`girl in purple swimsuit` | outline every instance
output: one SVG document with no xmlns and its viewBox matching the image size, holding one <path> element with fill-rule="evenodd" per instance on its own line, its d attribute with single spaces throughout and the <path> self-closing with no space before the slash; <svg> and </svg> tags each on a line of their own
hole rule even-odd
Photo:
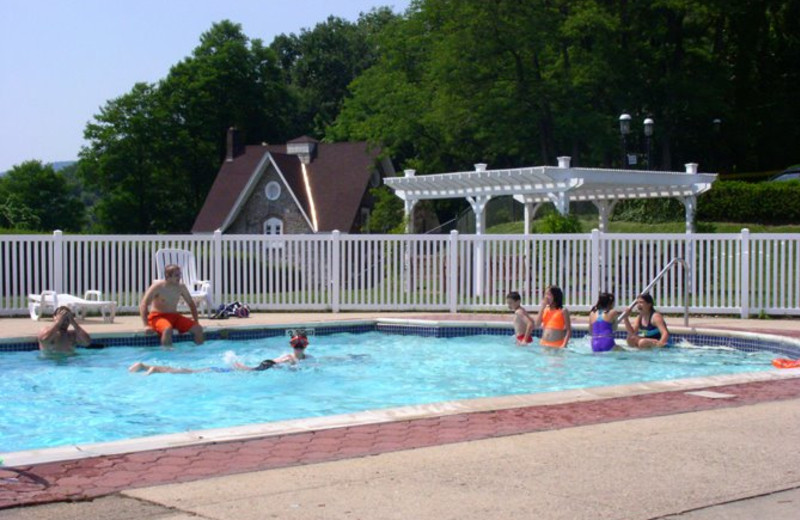
<svg viewBox="0 0 800 520">
<path fill-rule="evenodd" d="M 613 294 L 604 292 L 599 295 L 596 305 L 591 310 L 589 319 L 590 323 L 591 344 L 593 352 L 606 352 L 611 350 L 615 347 L 614 332 L 616 328 L 619 312 L 613 308 L 615 299 Z"/>
</svg>

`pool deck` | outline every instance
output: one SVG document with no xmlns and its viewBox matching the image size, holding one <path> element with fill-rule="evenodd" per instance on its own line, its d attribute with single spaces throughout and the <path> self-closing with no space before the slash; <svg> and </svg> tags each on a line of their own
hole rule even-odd
<svg viewBox="0 0 800 520">
<path fill-rule="evenodd" d="M 39 463 L 0 467 L 0 519 L 77 518 L 241 519 L 282 518 L 547 518 L 690 519 L 796 518 L 800 497 L 800 451 L 796 448 L 800 427 L 800 369 L 776 371 L 768 378 L 708 378 L 688 386 L 641 388 L 617 387 L 604 393 L 568 392 L 540 401 L 495 408 L 486 406 L 469 411 L 399 417 L 394 420 L 283 432 L 278 434 Z M 457 321 L 510 322 L 509 314 L 356 313 L 254 313 L 250 319 L 202 320 L 206 327 L 258 326 L 385 318 Z M 800 319 L 752 320 L 700 317 L 690 319 L 691 328 L 767 333 L 800 339 Z M 85 326 L 91 334 L 142 332 L 138 316 L 121 316 L 111 325 L 90 317 Z M 0 319 L 0 338 L 32 337 L 44 325 L 27 319 Z"/>
</svg>

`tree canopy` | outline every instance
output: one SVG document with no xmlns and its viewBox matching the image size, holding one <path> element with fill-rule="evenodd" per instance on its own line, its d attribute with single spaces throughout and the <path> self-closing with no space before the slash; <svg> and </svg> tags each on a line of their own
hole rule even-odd
<svg viewBox="0 0 800 520">
<path fill-rule="evenodd" d="M 649 144 L 654 169 L 682 169 L 685 162 L 698 162 L 702 171 L 738 172 L 776 170 L 800 161 L 795 144 L 800 141 L 800 104 L 795 91 L 800 79 L 800 35 L 795 26 L 800 16 L 800 0 L 655 0 L 648 2 L 608 0 L 415 0 L 403 15 L 380 7 L 352 22 L 332 17 L 298 34 L 278 35 L 269 45 L 245 35 L 238 24 L 223 19 L 201 35 L 198 46 L 159 82 L 135 84 L 129 92 L 106 103 L 85 128 L 88 145 L 81 151 L 78 172 L 83 188 L 99 194 L 90 218 L 95 230 L 120 233 L 184 232 L 190 229 L 224 159 L 227 128 L 237 126 L 246 143 L 282 143 L 305 134 L 327 141 L 366 140 L 381 147 L 397 166 L 424 173 L 468 169 L 475 162 L 488 162 L 491 168 L 554 163 L 558 155 L 571 155 L 574 165 L 620 167 L 625 152 L 643 157 Z M 17 222 L 46 225 L 32 201 L 5 184 L 4 212 Z M 623 141 L 617 121 L 623 112 L 633 116 L 632 133 Z M 655 119 L 655 132 L 651 140 L 644 139 L 642 120 Z"/>
<path fill-rule="evenodd" d="M 43 164 L 32 159 L 14 167 L 0 178 L 0 228 L 34 231 L 52 231 L 58 229 L 68 231 L 80 231 L 84 225 L 85 215 L 85 207 L 77 192 L 76 186 L 63 173 L 55 171 L 52 166 Z"/>
</svg>

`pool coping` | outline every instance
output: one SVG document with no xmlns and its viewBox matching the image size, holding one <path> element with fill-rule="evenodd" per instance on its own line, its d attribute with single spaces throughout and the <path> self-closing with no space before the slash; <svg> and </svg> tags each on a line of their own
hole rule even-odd
<svg viewBox="0 0 800 520">
<path fill-rule="evenodd" d="M 687 391 L 695 389 L 756 382 L 800 378 L 800 369 L 776 370 L 660 381 L 559 391 L 451 401 L 364 411 L 337 415 L 252 424 L 241 426 L 198 430 L 104 442 L 0 453 L 6 467 L 30 465 L 204 444 L 237 441 L 338 428 L 499 410 L 600 400 L 664 392 Z M 236 327 L 236 331 L 266 329 L 283 330 L 295 328 L 340 328 L 385 325 L 446 328 L 485 328 L 513 330 L 509 322 L 491 321 L 460 321 L 390 318 L 377 318 L 329 322 L 306 322 L 301 325 L 282 324 Z M 784 344 L 789 348 L 800 348 L 800 340 L 772 334 L 730 330 L 683 327 L 670 327 L 674 334 L 713 336 L 760 340 Z M 142 332 L 130 334 L 121 332 L 96 336 L 100 339 L 110 337 L 146 336 Z M 572 329 L 581 330 L 588 329 L 588 325 L 578 324 Z M 210 329 L 215 331 L 232 330 L 221 327 Z"/>
</svg>

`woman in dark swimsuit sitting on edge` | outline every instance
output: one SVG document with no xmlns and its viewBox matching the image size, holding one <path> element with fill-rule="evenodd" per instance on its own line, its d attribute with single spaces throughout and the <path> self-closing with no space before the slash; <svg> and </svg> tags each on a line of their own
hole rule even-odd
<svg viewBox="0 0 800 520">
<path fill-rule="evenodd" d="M 663 347 L 668 343 L 670 335 L 665 321 L 661 313 L 656 311 L 653 299 L 651 295 L 647 293 L 643 293 L 637 297 L 636 304 L 636 308 L 639 313 L 633 325 L 631 324 L 627 314 L 624 319 L 625 326 L 628 332 L 627 342 L 628 346 L 640 348 Z"/>
</svg>

